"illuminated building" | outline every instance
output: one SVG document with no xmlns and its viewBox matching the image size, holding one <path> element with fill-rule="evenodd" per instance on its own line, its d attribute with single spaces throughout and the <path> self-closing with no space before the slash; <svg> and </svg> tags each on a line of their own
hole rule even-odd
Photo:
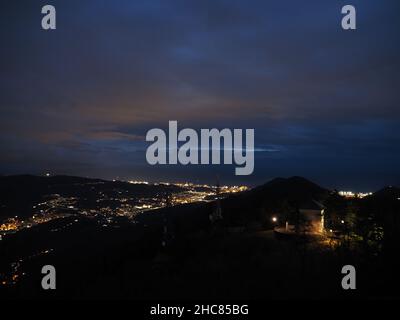
<svg viewBox="0 0 400 320">
<path fill-rule="evenodd" d="M 304 218 L 310 232 L 315 233 L 323 233 L 324 231 L 324 206 L 318 202 L 314 200 L 312 200 L 302 204 L 299 209 L 300 214 L 302 214 L 303 218 Z"/>
</svg>

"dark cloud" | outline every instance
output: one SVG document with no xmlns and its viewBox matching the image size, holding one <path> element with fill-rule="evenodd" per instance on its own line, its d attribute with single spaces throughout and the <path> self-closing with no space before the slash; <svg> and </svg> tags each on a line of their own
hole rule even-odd
<svg viewBox="0 0 400 320">
<path fill-rule="evenodd" d="M 42 0 L 3 0 L 0 6 L 0 36 L 2 40 L 0 55 L 0 127 L 2 154 L 0 161 L 0 171 L 4 173 L 39 172 L 50 170 L 83 175 L 177 179 L 195 179 L 200 176 L 212 181 L 214 173 L 220 171 L 226 180 L 237 182 L 230 168 L 156 168 L 147 166 L 144 157 L 145 144 L 143 138 L 147 130 L 154 127 L 167 127 L 167 120 L 179 120 L 181 126 L 195 128 L 228 127 L 256 129 L 256 147 L 280 152 L 257 152 L 255 175 L 246 181 L 258 183 L 277 175 L 306 175 L 326 185 L 340 184 L 365 188 L 374 188 L 381 184 L 399 182 L 400 171 L 394 164 L 400 157 L 399 145 L 400 111 L 398 104 L 399 64 L 398 19 L 399 5 L 397 1 L 352 1 L 358 12 L 358 30 L 346 33 L 340 27 L 342 1 L 243 1 L 233 0 L 109 1 L 91 0 L 51 1 L 57 8 L 57 31 L 45 33 L 40 26 Z"/>
</svg>

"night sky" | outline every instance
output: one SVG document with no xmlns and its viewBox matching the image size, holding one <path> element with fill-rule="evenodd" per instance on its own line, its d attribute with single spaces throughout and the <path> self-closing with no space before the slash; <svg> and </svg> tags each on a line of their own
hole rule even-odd
<svg viewBox="0 0 400 320">
<path fill-rule="evenodd" d="M 400 1 L 368 0 L 359 1 L 313 0 L 298 1 L 172 0 L 115 1 L 89 0 L 38 1 L 34 0 L 2 0 L 0 4 L 0 147 L 0 174 L 42 173 L 67 174 L 114 179 L 143 179 L 153 181 L 188 181 L 213 183 L 217 173 L 222 183 L 260 184 L 278 176 L 301 175 L 328 187 L 368 191 L 392 184 L 400 184 L 400 108 L 399 104 L 400 48 Z M 256 149 L 255 170 L 252 176 L 235 176 L 233 166 L 150 166 L 145 161 L 145 132 L 156 127 L 167 128 L 168 120 L 178 120 L 180 128 L 254 128 Z M 344 31 L 341 27 L 341 7 L 351 3 L 357 8 L 357 31 Z M 41 30 L 41 6 L 51 4 L 57 8 L 57 31 Z"/>
</svg>

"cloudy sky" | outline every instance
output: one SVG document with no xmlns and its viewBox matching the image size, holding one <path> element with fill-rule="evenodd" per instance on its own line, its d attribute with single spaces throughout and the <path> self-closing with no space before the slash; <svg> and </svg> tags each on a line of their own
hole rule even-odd
<svg viewBox="0 0 400 320">
<path fill-rule="evenodd" d="M 39 173 L 46 172 L 108 178 L 214 182 L 218 173 L 223 183 L 242 183 L 254 185 L 278 176 L 302 175 L 328 187 L 349 188 L 368 191 L 390 184 L 400 184 L 400 123 L 399 88 L 400 64 L 399 21 L 400 3 L 388 0 L 307 0 L 303 1 L 231 0 L 116 0 L 112 1 L 96 0 L 2 0 L 0 4 L 0 174 Z M 178 120 L 180 128 L 254 128 L 256 149 L 255 170 L 253 176 L 237 177 L 230 166 L 149 166 L 145 159 L 145 132 L 156 127 L 166 128 L 169 120 Z M 357 31 L 341 30 L 341 7 L 350 3 L 357 8 Z M 57 8 L 57 31 L 41 30 L 41 6 L 51 4 Z"/>
</svg>

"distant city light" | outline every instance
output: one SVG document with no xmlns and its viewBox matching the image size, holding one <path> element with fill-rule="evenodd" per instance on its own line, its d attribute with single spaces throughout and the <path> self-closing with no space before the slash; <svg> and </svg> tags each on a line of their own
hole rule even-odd
<svg viewBox="0 0 400 320">
<path fill-rule="evenodd" d="M 130 180 L 131 181 L 127 181 L 131 184 L 144 184 L 148 185 L 150 183 L 146 181 L 142 181 Z"/>
<path fill-rule="evenodd" d="M 340 195 L 347 198 L 363 198 L 369 196 L 373 194 L 372 192 L 363 193 L 361 192 L 357 193 L 350 191 L 339 191 L 339 195 Z"/>
</svg>

